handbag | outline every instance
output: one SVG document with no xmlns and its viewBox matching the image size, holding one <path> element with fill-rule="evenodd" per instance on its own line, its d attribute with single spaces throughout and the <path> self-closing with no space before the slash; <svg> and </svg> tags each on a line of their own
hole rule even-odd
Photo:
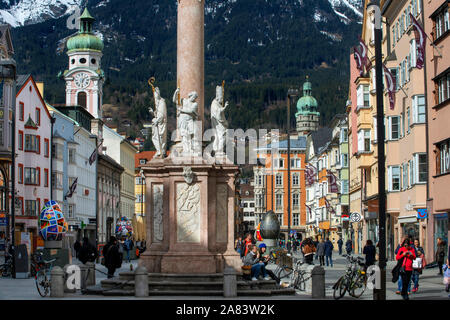
<svg viewBox="0 0 450 320">
<path fill-rule="evenodd" d="M 400 269 L 404 267 L 402 266 L 405 258 L 401 258 L 403 259 L 398 260 L 397 265 L 393 268 L 392 273 L 391 271 L 393 278 L 392 276 L 392 281 L 393 283 L 397 282 L 400 276 Z"/>
</svg>

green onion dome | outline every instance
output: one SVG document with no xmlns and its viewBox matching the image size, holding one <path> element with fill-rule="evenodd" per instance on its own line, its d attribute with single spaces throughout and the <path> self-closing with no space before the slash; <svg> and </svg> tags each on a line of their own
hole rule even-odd
<svg viewBox="0 0 450 320">
<path fill-rule="evenodd" d="M 67 42 L 67 47 L 68 51 L 88 50 L 101 51 L 105 48 L 102 40 L 98 37 L 93 34 L 92 29 L 92 25 L 95 20 L 90 14 L 86 7 L 80 19 L 80 29 L 78 35 L 70 38 Z"/>
</svg>

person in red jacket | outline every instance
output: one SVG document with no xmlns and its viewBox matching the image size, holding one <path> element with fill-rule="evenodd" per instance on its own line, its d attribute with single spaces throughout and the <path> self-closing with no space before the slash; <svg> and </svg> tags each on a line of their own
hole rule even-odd
<svg viewBox="0 0 450 320">
<path fill-rule="evenodd" d="M 413 270 L 413 261 L 416 257 L 414 247 L 412 247 L 409 239 L 405 239 L 402 244 L 402 247 L 398 251 L 396 258 L 396 260 L 402 260 L 402 266 L 406 272 L 401 273 L 402 283 L 402 291 L 401 293 L 404 300 L 409 300 L 408 293 L 408 284 L 410 283 Z"/>
</svg>

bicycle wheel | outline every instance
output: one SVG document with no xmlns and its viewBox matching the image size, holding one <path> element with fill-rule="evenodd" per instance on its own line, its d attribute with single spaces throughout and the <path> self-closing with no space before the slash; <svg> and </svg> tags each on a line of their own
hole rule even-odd
<svg viewBox="0 0 450 320">
<path fill-rule="evenodd" d="M 290 276 L 293 271 L 293 269 L 289 267 L 285 266 L 284 266 L 280 268 L 279 267 L 278 274 L 276 274 L 279 279 L 282 279 Z"/>
<path fill-rule="evenodd" d="M 294 284 L 294 288 L 295 288 L 301 291 L 305 291 L 306 287 L 305 279 L 303 273 L 299 273 Z"/>
<path fill-rule="evenodd" d="M 345 276 L 342 276 L 336 283 L 333 287 L 334 289 L 333 294 L 333 298 L 337 300 L 343 297 L 344 296 L 346 291 L 347 291 L 346 280 Z"/>
<path fill-rule="evenodd" d="M 43 270 L 39 270 L 35 277 L 36 286 L 39 293 L 42 297 L 48 296 L 47 295 L 49 291 L 48 281 L 46 272 Z"/>
<path fill-rule="evenodd" d="M 359 274 L 357 278 L 353 284 L 349 293 L 352 297 L 357 298 L 361 297 L 364 292 L 366 288 L 366 284 L 367 280 L 365 275 L 363 274 Z"/>
</svg>

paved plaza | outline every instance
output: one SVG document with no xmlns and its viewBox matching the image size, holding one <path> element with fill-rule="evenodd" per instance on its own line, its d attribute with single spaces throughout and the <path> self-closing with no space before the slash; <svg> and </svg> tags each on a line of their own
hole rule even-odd
<svg viewBox="0 0 450 320">
<path fill-rule="evenodd" d="M 44 298 L 40 297 L 36 288 L 34 278 L 22 279 L 0 278 L 0 300 L 29 300 L 52 299 L 48 297 Z M 424 270 L 420 278 L 419 287 L 419 291 L 410 295 L 410 300 L 444 300 L 449 299 L 442 282 L 442 277 L 437 275 L 438 271 L 436 267 Z M 333 299 L 333 291 L 332 287 L 339 277 L 345 273 L 346 265 L 346 259 L 335 254 L 334 267 L 325 267 L 326 295 L 326 299 Z M 74 294 L 67 294 L 63 299 L 72 300 L 132 300 L 136 298 L 132 297 L 110 297 L 90 295 L 83 295 L 78 292 Z M 390 271 L 396 263 L 392 261 L 388 263 L 387 284 L 387 300 L 401 300 L 401 296 L 396 294 L 397 284 L 390 281 L 391 277 Z M 244 297 L 248 300 L 262 300 L 266 299 L 275 300 L 306 300 L 311 299 L 310 295 L 297 290 L 296 296 L 253 297 Z M 171 296 L 148 297 L 148 299 L 159 300 L 221 300 L 225 298 L 218 296 L 201 297 Z M 96 279 L 97 283 L 106 278 L 106 268 L 100 264 L 96 264 Z M 373 296 L 372 291 L 367 290 L 360 299 L 351 298 L 347 293 L 341 300 L 372 300 Z M 121 269 L 116 270 L 116 275 L 121 272 L 130 270 L 130 263 L 123 262 Z M 134 271 L 138 264 L 138 260 L 134 260 L 131 263 Z M 318 265 L 318 260 L 314 260 L 314 264 Z M 79 263 L 74 259 L 75 264 Z M 273 265 L 268 268 L 274 268 Z"/>
</svg>

